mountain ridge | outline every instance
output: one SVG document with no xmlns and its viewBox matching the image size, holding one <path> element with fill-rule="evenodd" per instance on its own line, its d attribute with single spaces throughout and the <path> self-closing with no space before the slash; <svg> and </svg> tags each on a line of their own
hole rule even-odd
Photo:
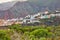
<svg viewBox="0 0 60 40">
<path fill-rule="evenodd" d="M 11 15 L 14 16 L 14 18 L 17 18 L 17 17 L 25 17 L 26 15 L 28 15 L 28 14 L 34 14 L 34 13 L 38 13 L 39 10 L 39 7 L 34 4 L 32 4 L 29 2 L 27 0 L 26 2 L 19 2 L 18 0 L 16 3 L 12 3 L 11 1 L 10 4 L 14 4 L 12 6 L 9 5 L 8 8 L 6 7 L 4 8 L 4 10 L 0 9 L 0 17 L 4 18 L 3 17 L 8 17 L 7 20 L 8 18 L 11 18 Z M 9 2 L 8 3 L 6 3 L 8 6 Z M 4 16 L 2 17 L 2 16 Z M 6 5 L 5 5 L 6 6 Z M 2 15 L 3 14 L 3 15 Z M 2 15 L 2 16 L 1 15 Z M 7 16 L 6 16 L 7 15 Z M 12 18 L 13 18 L 13 17 Z"/>
<path fill-rule="evenodd" d="M 0 16 L 1 18 L 8 17 L 7 19 L 12 17 L 10 15 L 14 16 L 11 18 L 24 17 L 29 14 L 31 15 L 37 13 L 41 11 L 46 10 L 46 8 L 52 11 L 57 10 L 55 9 L 60 9 L 60 0 L 27 0 L 29 1 L 22 2 L 18 1 L 14 1 L 0 4 Z M 7 15 L 9 16 L 6 16 Z"/>
<path fill-rule="evenodd" d="M 29 1 L 38 5 L 39 5 L 39 6 L 42 11 L 42 8 L 46 8 L 47 7 L 51 10 L 60 9 L 60 0 L 29 0 Z"/>
</svg>

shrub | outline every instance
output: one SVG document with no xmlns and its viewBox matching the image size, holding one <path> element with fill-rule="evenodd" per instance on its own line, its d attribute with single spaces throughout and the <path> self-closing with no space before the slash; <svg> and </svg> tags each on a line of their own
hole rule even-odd
<svg viewBox="0 0 60 40">
<path fill-rule="evenodd" d="M 46 38 L 44 37 L 42 37 L 38 40 L 46 40 Z"/>
<path fill-rule="evenodd" d="M 10 36 L 8 35 L 8 31 L 4 30 L 0 30 L 0 40 L 10 40 Z"/>
<path fill-rule="evenodd" d="M 33 31 L 29 34 L 31 35 L 35 35 L 34 36 L 39 38 L 42 37 L 51 37 L 49 36 L 53 34 L 47 31 L 49 30 L 45 29 L 38 29 Z"/>
</svg>

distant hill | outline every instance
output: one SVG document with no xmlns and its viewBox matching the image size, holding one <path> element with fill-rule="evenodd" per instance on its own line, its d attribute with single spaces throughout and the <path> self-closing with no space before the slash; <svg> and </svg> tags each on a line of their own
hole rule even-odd
<svg viewBox="0 0 60 40">
<path fill-rule="evenodd" d="M 0 4 L 0 18 L 12 18 L 12 16 L 15 18 L 20 17 L 24 17 L 29 14 L 31 14 L 38 13 L 39 9 L 39 7 L 34 4 L 33 4 L 27 1 L 25 2 L 16 1 L 18 2 L 14 1 L 16 2 L 11 2 Z"/>
<path fill-rule="evenodd" d="M 38 5 L 40 8 L 41 11 L 42 9 L 47 7 L 51 10 L 60 9 L 60 0 L 28 0 L 31 2 Z"/>
</svg>

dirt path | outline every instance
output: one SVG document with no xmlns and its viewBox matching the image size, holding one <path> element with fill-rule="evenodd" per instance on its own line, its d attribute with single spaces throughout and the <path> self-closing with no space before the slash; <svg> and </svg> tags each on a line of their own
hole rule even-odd
<svg viewBox="0 0 60 40">
<path fill-rule="evenodd" d="M 14 31 L 14 34 L 11 36 L 11 40 L 20 40 L 20 34 Z"/>
</svg>

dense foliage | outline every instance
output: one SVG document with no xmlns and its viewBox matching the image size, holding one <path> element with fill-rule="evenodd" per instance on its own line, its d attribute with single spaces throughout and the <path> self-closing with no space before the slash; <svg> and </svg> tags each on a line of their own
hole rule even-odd
<svg viewBox="0 0 60 40">
<path fill-rule="evenodd" d="M 18 33 L 21 32 L 23 35 L 28 35 L 29 38 L 30 38 L 30 40 L 35 40 L 35 39 L 37 40 L 37 39 L 40 39 L 41 38 L 42 39 L 43 38 L 44 39 L 44 38 L 49 38 L 52 37 L 53 33 L 51 32 L 52 28 L 51 27 L 43 27 L 43 26 L 25 26 L 23 27 L 20 25 L 18 24 L 18 25 L 11 25 L 11 26 L 9 26 L 9 28 L 15 30 L 16 32 L 18 32 Z M 36 39 L 36 38 L 38 38 Z M 26 37 L 27 37 L 27 36 Z"/>
<path fill-rule="evenodd" d="M 55 35 L 57 38 L 57 33 L 59 36 L 59 32 L 58 34 L 59 31 L 57 31 L 60 27 L 60 26 L 40 26 L 42 25 L 38 26 L 22 26 L 18 24 L 19 25 L 14 25 L 8 26 L 9 28 L 9 30 L 0 30 L 0 39 L 3 40 L 19 40 L 17 39 L 22 40 L 55 40 Z"/>
<path fill-rule="evenodd" d="M 0 30 L 0 40 L 11 40 L 10 35 L 10 31 L 12 34 L 12 31 L 10 30 Z"/>
</svg>

